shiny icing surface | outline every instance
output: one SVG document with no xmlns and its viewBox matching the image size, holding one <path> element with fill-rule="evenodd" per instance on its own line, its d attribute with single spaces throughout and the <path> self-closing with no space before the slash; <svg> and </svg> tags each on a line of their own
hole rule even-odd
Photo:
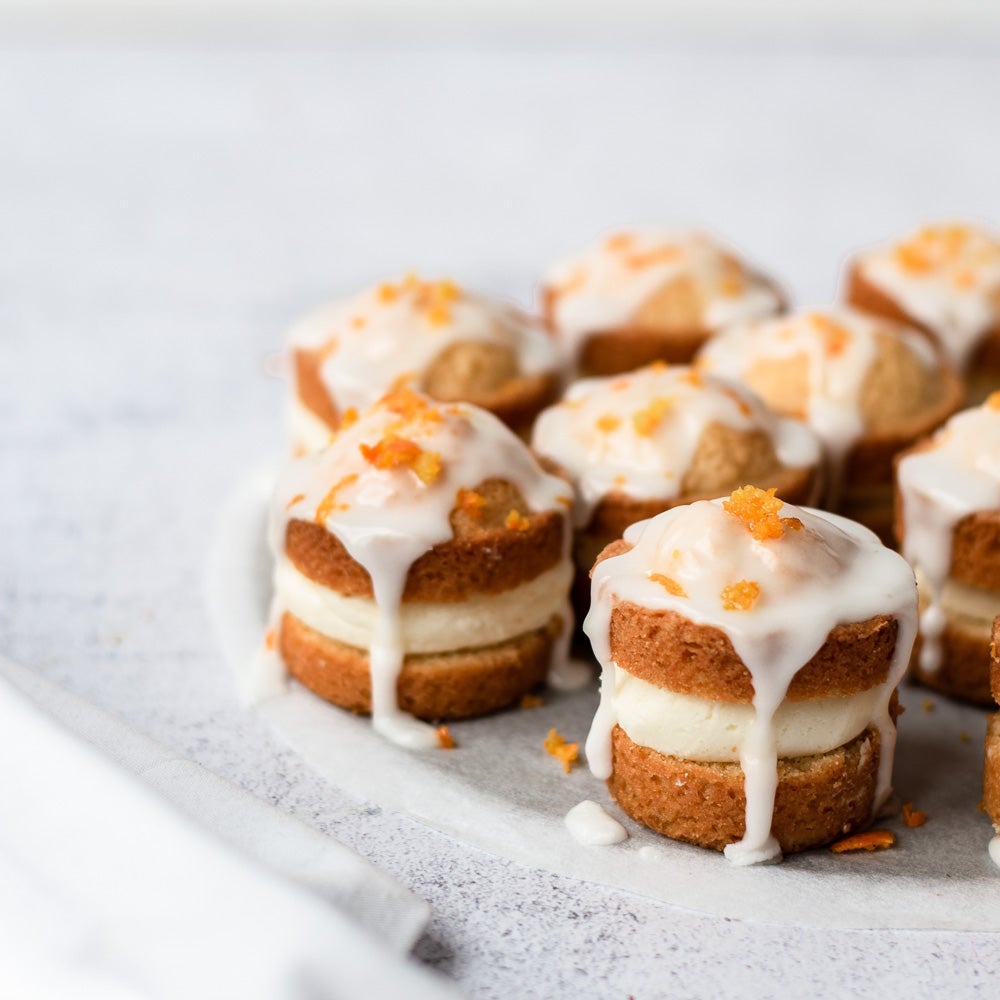
<svg viewBox="0 0 1000 1000">
<path fill-rule="evenodd" d="M 890 297 L 909 315 L 935 333 L 950 360 L 960 369 L 965 367 L 971 353 L 983 335 L 1000 322 L 1000 239 L 993 233 L 968 225 L 949 223 L 924 226 L 899 242 L 867 251 L 859 255 L 857 266 L 864 279 Z"/>
<path fill-rule="evenodd" d="M 292 518 L 318 522 L 339 539 L 350 556 L 370 573 L 376 609 L 369 652 L 372 686 L 372 718 L 375 729 L 395 742 L 414 747 L 437 746 L 435 730 L 400 711 L 397 704 L 396 685 L 406 649 L 400 608 L 407 575 L 414 561 L 436 545 L 452 539 L 451 513 L 463 491 L 472 491 L 489 478 L 501 478 L 519 488 L 529 510 L 512 511 L 508 530 L 517 531 L 526 514 L 554 509 L 568 515 L 567 483 L 544 472 L 523 443 L 494 416 L 467 404 L 436 405 L 416 394 L 405 390 L 386 397 L 354 423 L 342 429 L 325 450 L 291 460 L 280 475 L 276 491 L 271 531 L 272 548 L 281 563 L 287 524 Z M 568 561 L 568 516 L 563 558 Z"/>
<path fill-rule="evenodd" d="M 586 846 L 608 846 L 619 843 L 628 838 L 628 833 L 620 823 L 608 814 L 601 805 L 591 800 L 584 800 L 569 810 L 565 818 L 565 823 L 571 835 L 577 842 Z"/>
<path fill-rule="evenodd" d="M 984 404 L 954 415 L 933 438 L 929 448 L 905 456 L 898 464 L 897 481 L 902 504 L 903 526 L 903 554 L 920 573 L 924 606 L 920 618 L 921 647 L 920 666 L 928 672 L 937 671 L 941 661 L 941 639 L 948 617 L 943 598 L 950 571 L 953 530 L 962 518 L 979 511 L 1000 510 L 1000 395 L 993 393 Z"/>
<path fill-rule="evenodd" d="M 676 279 L 691 279 L 702 303 L 697 326 L 709 332 L 729 324 L 774 314 L 781 308 L 781 299 L 766 281 L 746 269 L 730 250 L 702 232 L 649 226 L 620 231 L 607 237 L 582 252 L 555 265 L 545 278 L 545 288 L 551 299 L 554 324 L 572 354 L 588 334 L 626 325 L 655 293 Z"/>
<path fill-rule="evenodd" d="M 881 752 L 874 807 L 878 809 L 890 794 L 895 730 L 889 711 L 890 697 L 905 671 L 916 630 L 916 590 L 912 570 L 900 556 L 884 547 L 873 533 L 853 522 L 831 514 L 783 505 L 770 495 L 749 486 L 727 500 L 704 501 L 676 508 L 630 527 L 624 535 L 631 549 L 595 565 L 592 582 L 592 608 L 583 626 L 602 668 L 601 699 L 585 748 L 592 772 L 601 779 L 611 776 L 611 733 L 619 718 L 609 634 L 614 605 L 627 601 L 649 609 L 674 611 L 697 623 L 723 630 L 752 676 L 754 713 L 739 752 L 746 790 L 746 834 L 741 841 L 726 848 L 727 858 L 738 864 L 757 863 L 781 854 L 770 831 L 777 777 L 776 717 L 794 674 L 816 654 L 835 625 L 864 621 L 883 613 L 897 617 L 898 635 L 889 676 L 880 688 L 868 721 L 880 732 Z"/>
<path fill-rule="evenodd" d="M 777 417 L 754 393 L 744 387 L 715 376 L 702 376 L 689 367 L 657 363 L 626 375 L 583 379 L 570 386 L 562 401 L 542 412 L 535 424 L 532 445 L 537 452 L 553 459 L 572 476 L 578 492 L 577 521 L 585 525 L 599 501 L 612 492 L 640 499 L 672 499 L 682 494 L 682 483 L 707 427 L 716 423 L 744 432 L 762 431 L 772 440 L 778 461 L 786 468 L 815 467 L 820 457 L 816 438 L 802 422 Z"/>
</svg>

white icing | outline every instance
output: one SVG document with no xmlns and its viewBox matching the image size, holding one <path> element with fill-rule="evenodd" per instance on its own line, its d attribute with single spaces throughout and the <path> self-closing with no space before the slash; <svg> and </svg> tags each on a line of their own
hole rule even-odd
<svg viewBox="0 0 1000 1000">
<path fill-rule="evenodd" d="M 996 836 L 991 839 L 988 846 L 988 852 L 991 859 L 997 867 L 1000 867 L 1000 836 Z"/>
<path fill-rule="evenodd" d="M 572 837 L 578 842 L 586 846 L 607 846 L 622 842 L 629 836 L 623 826 L 606 812 L 602 806 L 592 800 L 585 800 L 572 807 L 565 817 L 565 823 Z"/>
<path fill-rule="evenodd" d="M 699 624 L 722 628 L 752 676 L 754 718 L 745 735 L 740 756 L 746 791 L 746 832 L 743 840 L 726 848 L 727 857 L 737 863 L 755 863 L 781 853 L 770 831 L 777 777 L 777 751 L 773 721 L 795 673 L 813 657 L 835 625 L 863 621 L 884 613 L 897 617 L 898 633 L 892 664 L 868 722 L 879 730 L 881 751 L 875 801 L 876 810 L 889 795 L 895 732 L 889 712 L 890 697 L 905 670 L 916 630 L 916 591 L 912 570 L 900 556 L 885 548 L 872 532 L 840 516 L 786 506 L 780 511 L 781 518 L 798 517 L 802 529 L 787 528 L 781 538 L 757 542 L 743 521 L 725 511 L 719 499 L 676 508 L 628 528 L 624 537 L 631 550 L 597 564 L 593 572 L 592 607 L 583 626 L 602 668 L 601 701 L 585 746 L 592 773 L 605 780 L 612 773 L 611 734 L 618 717 L 608 629 L 614 604 L 626 601 L 654 610 L 672 610 Z M 742 579 L 758 583 L 760 594 L 750 610 L 725 610 L 721 596 L 722 589 Z M 674 596 L 648 574 L 657 572 L 677 582 L 687 596 Z"/>
<path fill-rule="evenodd" d="M 920 667 L 931 674 L 939 668 L 941 660 L 941 639 L 948 617 L 943 601 L 943 589 L 950 573 L 953 530 L 959 521 L 972 513 L 1000 509 L 1000 396 L 993 396 L 985 405 L 955 414 L 934 437 L 931 448 L 907 455 L 898 463 L 897 480 L 902 504 L 903 526 L 903 554 L 919 572 L 925 585 L 922 589 L 925 606 L 920 617 L 921 644 Z"/>
<path fill-rule="evenodd" d="M 602 240 L 578 255 L 554 265 L 545 279 L 545 287 L 553 296 L 553 320 L 571 358 L 575 357 L 583 340 L 591 333 L 613 329 L 629 322 L 644 303 L 669 282 L 684 275 L 694 280 L 705 302 L 701 325 L 707 330 L 716 330 L 730 323 L 746 321 L 778 312 L 781 306 L 780 298 L 771 286 L 760 277 L 747 271 L 726 247 L 700 232 L 651 226 L 629 229 Z"/>
<path fill-rule="evenodd" d="M 574 573 L 569 563 L 560 563 L 527 583 L 496 594 L 469 594 L 461 602 L 405 602 L 399 609 L 401 639 L 405 653 L 427 654 L 494 645 L 543 627 L 555 616 L 565 614 L 565 596 Z M 366 649 L 373 640 L 379 615 L 378 605 L 371 598 L 345 595 L 312 581 L 285 559 L 279 558 L 275 564 L 274 591 L 284 607 L 316 632 L 357 648 Z"/>
<path fill-rule="evenodd" d="M 887 295 L 909 315 L 935 333 L 950 361 L 960 370 L 965 368 L 972 352 L 984 334 L 1000 322 L 1000 240 L 991 234 L 971 227 L 952 224 L 930 226 L 913 233 L 902 242 L 864 252 L 858 257 L 858 268 L 864 279 Z"/>
<path fill-rule="evenodd" d="M 902 340 L 928 370 L 937 366 L 933 350 L 919 333 L 852 310 L 839 308 L 809 311 L 726 330 L 707 343 L 698 356 L 697 367 L 702 371 L 749 383 L 759 391 L 764 392 L 748 375 L 757 363 L 806 357 L 806 413 L 790 415 L 803 417 L 823 442 L 836 488 L 843 462 L 852 445 L 866 432 L 865 421 L 860 406 L 861 390 L 877 353 L 877 334 Z M 765 401 L 780 409 L 780 401 L 766 396 Z"/>
<path fill-rule="evenodd" d="M 398 284 L 377 286 L 345 301 L 327 305 L 304 319 L 288 334 L 291 349 L 324 349 L 327 353 L 319 371 L 321 379 L 338 410 L 366 409 L 391 388 L 421 389 L 427 370 L 443 351 L 454 344 L 474 342 L 503 345 L 515 351 L 521 375 L 535 375 L 559 370 L 559 349 L 540 321 L 513 307 L 458 288 L 450 282 L 424 282 L 411 277 Z"/>
<path fill-rule="evenodd" d="M 787 468 L 816 466 L 820 457 L 816 437 L 802 422 L 777 417 L 750 389 L 714 376 L 701 377 L 685 366 L 653 365 L 622 376 L 583 379 L 570 386 L 562 401 L 542 412 L 536 422 L 531 443 L 535 451 L 553 459 L 572 476 L 578 492 L 577 521 L 586 525 L 596 505 L 612 490 L 639 499 L 671 499 L 678 496 L 705 428 L 716 422 L 741 431 L 763 431 L 772 439 L 779 462 Z"/>
<path fill-rule="evenodd" d="M 494 416 L 465 403 L 434 406 L 414 394 L 388 397 L 343 431 L 322 451 L 289 461 L 278 480 L 271 530 L 272 549 L 281 558 L 289 519 L 319 520 L 370 575 L 377 610 L 369 649 L 373 725 L 383 736 L 407 746 L 437 746 L 436 731 L 401 712 L 397 705 L 396 686 L 405 648 L 400 609 L 408 571 L 419 556 L 452 537 L 450 515 L 461 489 L 472 490 L 489 478 L 502 478 L 519 488 L 531 513 L 551 509 L 566 511 L 566 482 L 543 471 L 523 443 Z M 379 469 L 361 452 L 393 437 L 416 444 L 422 454 L 439 458 L 438 475 L 421 478 L 409 463 Z M 563 561 L 568 567 L 569 528 L 567 516 L 563 542 Z"/>
<path fill-rule="evenodd" d="M 737 762 L 755 715 L 752 704 L 714 701 L 666 690 L 616 667 L 614 671 L 615 697 L 618 724 L 633 742 L 667 755 L 702 762 Z M 788 758 L 826 753 L 849 742 L 863 732 L 876 712 L 881 692 L 876 688 L 846 696 L 800 701 L 783 701 L 776 711 L 773 722 L 777 757 Z"/>
<path fill-rule="evenodd" d="M 550 687 L 557 691 L 569 693 L 580 690 L 590 684 L 595 675 L 591 665 L 585 661 L 571 659 L 566 655 L 555 657 L 548 676 L 548 683 Z M 567 630 L 565 634 L 567 639 L 571 639 L 571 633 Z"/>
</svg>

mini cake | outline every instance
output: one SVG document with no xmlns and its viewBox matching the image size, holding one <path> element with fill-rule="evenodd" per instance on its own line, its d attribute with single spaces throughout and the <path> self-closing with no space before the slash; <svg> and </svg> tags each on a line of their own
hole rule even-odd
<svg viewBox="0 0 1000 1000">
<path fill-rule="evenodd" d="M 910 566 L 862 526 L 837 516 L 785 505 L 770 492 L 746 486 L 725 499 L 674 508 L 632 527 L 602 554 L 593 571 L 593 604 L 584 626 L 602 668 L 601 701 L 585 747 L 592 772 L 605 780 L 617 803 L 636 820 L 669 837 L 725 852 L 737 864 L 748 864 L 827 843 L 869 822 L 889 795 L 895 739 L 895 689 L 906 667 L 916 628 L 916 591 Z"/>
<path fill-rule="evenodd" d="M 398 283 L 385 283 L 313 313 L 292 330 L 289 339 L 294 384 L 290 419 L 293 443 L 298 452 L 323 448 L 347 412 L 356 414 L 393 389 L 408 388 L 420 391 L 439 402 L 466 401 L 491 411 L 519 434 L 526 435 L 537 412 L 557 397 L 561 381 L 558 347 L 540 322 L 514 308 L 464 290 L 451 281 L 425 282 L 411 275 Z"/>
<path fill-rule="evenodd" d="M 989 717 L 985 745 L 983 806 L 993 825 L 997 835 L 990 844 L 990 854 L 996 864 L 1000 867 L 1000 712 L 995 712 Z M 991 649 L 992 651 L 991 684 L 993 699 L 1000 704 L 1000 615 L 993 622 Z"/>
<path fill-rule="evenodd" d="M 541 682 L 572 628 L 567 598 L 571 577 L 568 483 L 544 471 L 521 441 L 492 415 L 467 404 L 436 405 L 409 390 L 388 395 L 351 425 L 344 425 L 326 449 L 291 460 L 278 481 L 273 527 L 276 646 L 289 672 L 321 697 L 351 711 L 372 714 L 376 730 L 405 745 L 434 745 L 434 730 L 415 721 L 466 718 L 506 707 Z"/>
<path fill-rule="evenodd" d="M 846 284 L 846 299 L 858 308 L 919 327 L 938 340 L 952 364 L 968 378 L 969 402 L 979 402 L 992 390 L 1000 387 L 1000 240 L 996 235 L 975 227 L 958 224 L 937 224 L 923 227 L 898 242 L 859 253 L 849 265 Z"/>
<path fill-rule="evenodd" d="M 996 392 L 981 406 L 958 413 L 934 436 L 903 455 L 897 465 L 897 533 L 903 554 L 915 568 L 921 600 L 920 634 L 912 671 L 924 684 L 951 696 L 982 704 L 991 704 L 989 673 L 990 630 L 995 615 L 1000 614 L 1000 392 Z"/>
<path fill-rule="evenodd" d="M 543 314 L 560 339 L 572 364 L 581 375 L 609 375 L 631 370 L 656 360 L 687 363 L 708 337 L 726 325 L 773 315 L 783 310 L 783 297 L 773 282 L 745 266 L 729 249 L 700 232 L 648 227 L 619 232 L 554 267 L 543 283 Z"/>
<path fill-rule="evenodd" d="M 963 389 L 956 375 L 922 334 L 889 321 L 843 309 L 806 312 L 730 329 L 705 346 L 697 361 L 698 370 L 737 379 L 751 387 L 777 412 L 806 420 L 823 442 L 828 466 L 827 491 L 823 505 L 865 524 L 886 540 L 891 539 L 893 456 L 942 423 L 960 404 Z"/>
<path fill-rule="evenodd" d="M 689 367 L 658 362 L 629 374 L 581 380 L 570 387 L 561 402 L 543 411 L 536 423 L 532 441 L 535 452 L 549 458 L 570 475 L 577 490 L 575 555 L 589 602 L 589 581 L 585 578 L 599 552 L 630 525 L 676 505 L 719 496 L 750 480 L 773 486 L 791 502 L 808 503 L 815 498 L 820 451 L 814 434 L 800 421 L 779 418 L 746 387 L 712 376 L 703 377 Z"/>
</svg>

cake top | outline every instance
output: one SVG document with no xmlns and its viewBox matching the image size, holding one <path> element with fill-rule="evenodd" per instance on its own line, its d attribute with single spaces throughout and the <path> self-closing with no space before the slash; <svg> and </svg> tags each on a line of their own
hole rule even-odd
<svg viewBox="0 0 1000 1000">
<path fill-rule="evenodd" d="M 897 242 L 865 251 L 858 255 L 856 266 L 864 279 L 887 294 L 908 314 L 938 335 L 951 361 L 961 368 L 981 336 L 1000 323 L 1000 237 L 983 229 L 959 223 L 942 223 L 924 226 Z"/>
<path fill-rule="evenodd" d="M 726 325 L 776 313 L 781 309 L 781 297 L 770 283 L 747 268 L 729 249 L 702 232 L 658 227 L 640 227 L 613 233 L 578 255 L 554 265 L 544 281 L 554 325 L 571 348 L 578 348 L 585 336 L 630 324 L 668 331 L 714 331 Z"/>
<path fill-rule="evenodd" d="M 804 312 L 727 329 L 704 346 L 695 363 L 702 373 L 714 373 L 742 381 L 756 391 L 779 413 L 807 420 L 832 456 L 840 459 L 859 438 L 872 431 L 889 430 L 939 404 L 943 396 L 942 364 L 930 342 L 916 330 L 853 310 L 838 308 Z"/>
<path fill-rule="evenodd" d="M 438 399 L 449 400 L 483 396 L 518 376 L 557 372 L 559 350 L 540 322 L 517 309 L 466 290 L 450 280 L 427 281 L 411 274 L 396 282 L 384 282 L 348 300 L 326 306 L 300 322 L 289 335 L 291 349 L 322 352 L 320 377 L 339 410 L 364 409 L 391 389 L 412 388 L 428 392 Z"/>
<path fill-rule="evenodd" d="M 754 393 L 739 385 L 711 375 L 703 376 L 688 366 L 669 366 L 661 362 L 625 375 L 581 380 L 571 386 L 562 401 L 543 412 L 536 422 L 532 446 L 568 471 L 579 489 L 579 519 L 586 523 L 594 506 L 611 492 L 641 499 L 671 499 L 686 495 L 712 495 L 754 474 L 772 475 L 781 468 L 814 467 L 820 458 L 816 438 L 802 422 L 778 418 Z M 722 427 L 740 433 L 744 447 L 735 448 L 719 434 Z"/>
</svg>

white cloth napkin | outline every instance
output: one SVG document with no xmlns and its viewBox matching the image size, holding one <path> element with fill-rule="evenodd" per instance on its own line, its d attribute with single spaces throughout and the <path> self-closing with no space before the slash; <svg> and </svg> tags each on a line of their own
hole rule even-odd
<svg viewBox="0 0 1000 1000">
<path fill-rule="evenodd" d="M 10 662 L 0 659 L 0 996 L 24 999 L 73 997 L 281 1000 L 370 997 L 440 998 L 457 996 L 451 987 L 401 958 L 425 923 L 428 907 L 347 849 L 162 748 L 101 711 Z M 103 754 L 103 750 L 140 775 L 187 812 L 216 830 L 223 841 L 205 832 Z M 27 698 L 27 694 L 95 745 L 68 733 Z M 334 905 L 275 875 L 274 868 L 323 893 Z"/>
</svg>

